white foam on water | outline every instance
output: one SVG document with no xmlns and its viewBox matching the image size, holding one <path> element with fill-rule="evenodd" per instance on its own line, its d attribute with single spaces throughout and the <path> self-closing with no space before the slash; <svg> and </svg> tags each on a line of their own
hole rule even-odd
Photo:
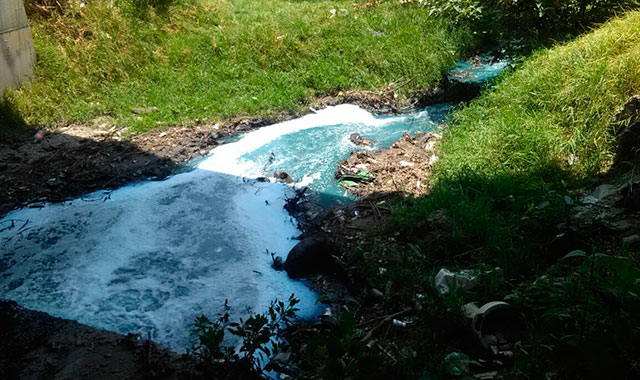
<svg viewBox="0 0 640 380">
<path fill-rule="evenodd" d="M 194 317 L 202 313 L 215 318 L 227 298 L 238 317 L 248 307 L 263 313 L 274 298 L 285 299 L 292 293 L 301 299 L 299 316 L 310 318 L 319 310 L 315 293 L 301 282 L 288 279 L 285 273 L 271 270 L 271 252 L 284 256 L 297 243 L 292 238 L 300 233 L 283 206 L 292 189 L 282 184 L 257 182 L 245 178 L 260 176 L 258 164 L 239 158 L 281 136 L 305 129 L 349 123 L 384 125 L 389 120 L 382 120 L 355 106 L 344 105 L 330 108 L 301 118 L 251 131 L 237 141 L 219 147 L 194 170 L 159 181 L 149 181 L 123 187 L 109 193 L 97 192 L 73 201 L 14 211 L 0 221 L 0 229 L 15 225 L 0 232 L 0 288 L 4 298 L 13 299 L 25 306 L 90 325 L 123 333 L 151 331 L 155 341 L 181 352 L 193 342 L 188 329 Z M 309 172 L 308 182 L 318 176 Z"/>
<path fill-rule="evenodd" d="M 237 141 L 215 148 L 209 158 L 200 163 L 199 168 L 228 174 L 253 178 L 263 176 L 262 168 L 258 163 L 242 159 L 243 155 L 250 153 L 282 136 L 309 129 L 322 127 L 327 128 L 334 126 L 348 124 L 357 124 L 378 127 L 398 121 L 405 120 L 408 116 L 398 116 L 391 118 L 379 118 L 367 111 L 355 105 L 344 104 L 327 108 L 299 118 L 265 127 L 249 132 Z"/>
</svg>

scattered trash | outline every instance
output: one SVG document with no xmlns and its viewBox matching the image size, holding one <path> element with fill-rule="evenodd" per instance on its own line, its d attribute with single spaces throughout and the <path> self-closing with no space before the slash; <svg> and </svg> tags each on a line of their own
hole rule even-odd
<svg viewBox="0 0 640 380">
<path fill-rule="evenodd" d="M 167 132 L 163 132 L 159 134 L 159 137 L 163 137 L 167 135 Z"/>
<path fill-rule="evenodd" d="M 36 143 L 40 142 L 43 140 L 44 136 L 44 131 L 40 130 L 36 132 L 33 138 L 33 142 Z"/>
<path fill-rule="evenodd" d="M 466 289 L 470 289 L 478 285 L 479 281 L 478 272 L 471 270 L 463 270 L 459 272 L 452 272 L 445 268 L 442 268 L 435 277 L 435 284 L 436 288 L 442 295 L 448 293 L 453 289 L 457 288 Z"/>
<path fill-rule="evenodd" d="M 397 319 L 393 319 L 392 321 L 392 325 L 395 327 L 400 328 L 404 328 L 408 326 L 408 323 Z"/>
<path fill-rule="evenodd" d="M 401 161 L 400 162 L 400 166 L 403 167 L 413 167 L 415 164 L 413 162 Z"/>
<path fill-rule="evenodd" d="M 379 290 L 375 288 L 372 288 L 370 291 L 371 295 L 376 298 L 382 300 L 385 298 L 383 293 Z"/>
<path fill-rule="evenodd" d="M 367 169 L 363 169 L 355 175 L 343 175 L 339 178 L 338 183 L 339 186 L 360 186 L 360 182 L 361 183 L 371 182 L 373 180 L 373 176 Z"/>
<path fill-rule="evenodd" d="M 477 379 L 493 379 L 497 377 L 498 373 L 497 371 L 489 371 L 491 372 L 487 372 L 476 374 L 473 377 Z"/>
<path fill-rule="evenodd" d="M 494 355 L 498 355 L 510 358 L 513 357 L 512 346 L 520 328 L 519 318 L 513 308 L 508 303 L 500 301 L 494 301 L 485 304 L 479 309 L 475 303 L 469 303 L 463 306 L 463 310 L 467 318 L 471 319 L 471 326 L 475 337 L 479 344 Z"/>
</svg>

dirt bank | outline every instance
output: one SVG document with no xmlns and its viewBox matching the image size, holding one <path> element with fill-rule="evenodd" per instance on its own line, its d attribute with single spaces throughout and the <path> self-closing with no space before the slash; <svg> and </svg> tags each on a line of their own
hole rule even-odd
<svg viewBox="0 0 640 380">
<path fill-rule="evenodd" d="M 47 130 L 36 138 L 36 131 L 20 141 L 10 144 L 0 143 L 0 216 L 16 208 L 39 202 L 56 202 L 71 199 L 95 190 L 116 188 L 131 182 L 150 179 L 157 180 L 184 170 L 184 164 L 194 158 L 205 155 L 214 147 L 224 142 L 226 138 L 263 126 L 298 117 L 313 110 L 346 103 L 355 104 L 375 114 L 397 113 L 435 103 L 467 101 L 479 94 L 480 86 L 452 81 L 445 78 L 441 86 L 415 95 L 409 98 L 398 98 L 392 85 L 379 92 L 359 91 L 340 92 L 335 96 L 318 98 L 305 110 L 262 118 L 235 118 L 219 124 L 190 126 L 174 126 L 167 129 L 131 135 L 124 129 L 115 127 L 108 119 L 102 120 L 98 119 L 91 125 L 71 125 Z"/>
<path fill-rule="evenodd" d="M 433 165 L 438 159 L 436 151 L 436 145 L 442 135 L 435 133 L 419 133 L 416 137 L 404 133 L 402 138 L 396 142 L 389 148 L 379 152 L 355 151 L 346 159 L 340 163 L 335 175 L 339 182 L 352 193 L 361 197 L 383 193 L 401 193 L 406 195 L 419 196 L 427 194 L 429 190 L 428 178 L 430 177 Z"/>
<path fill-rule="evenodd" d="M 28 310 L 11 301 L 0 301 L 0 341 L 0 378 L 5 379 L 51 380 L 58 379 L 189 379 L 189 366 L 187 361 L 163 347 L 132 334 L 125 336 L 83 325 L 73 321 L 53 317 L 45 313 Z"/>
</svg>

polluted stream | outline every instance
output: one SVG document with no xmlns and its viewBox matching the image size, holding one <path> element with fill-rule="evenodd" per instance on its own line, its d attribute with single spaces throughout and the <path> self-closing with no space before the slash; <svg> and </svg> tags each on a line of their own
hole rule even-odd
<svg viewBox="0 0 640 380">
<path fill-rule="evenodd" d="M 305 186 L 327 206 L 354 200 L 336 183 L 334 172 L 339 162 L 356 149 L 381 149 L 389 146 L 406 132 L 434 131 L 454 107 L 447 103 L 400 115 L 376 116 L 354 105 L 335 106 L 292 120 L 254 130 L 212 150 L 208 156 L 191 163 L 192 169 L 161 181 L 138 182 L 112 191 L 98 191 L 74 200 L 13 211 L 0 220 L 0 297 L 16 301 L 25 307 L 92 326 L 121 333 L 151 334 L 153 340 L 181 353 L 194 342 L 190 327 L 195 317 L 204 314 L 212 317 L 221 312 L 227 298 L 234 317 L 246 316 L 248 311 L 265 312 L 273 299 L 286 300 L 292 293 L 300 300 L 298 316 L 307 320 L 318 316 L 322 308 L 308 282 L 289 279 L 285 273 L 271 269 L 272 254 L 284 256 L 294 247 L 300 234 L 296 221 L 284 208 L 286 200 L 294 195 L 295 187 Z M 475 70 L 491 71 L 494 77 L 505 65 L 498 63 L 456 67 L 466 78 L 473 77 Z M 287 171 L 298 183 L 289 185 L 263 180 L 281 170 Z M 350 140 L 351 133 L 358 133 L 374 143 L 368 147 L 357 147 Z"/>
</svg>

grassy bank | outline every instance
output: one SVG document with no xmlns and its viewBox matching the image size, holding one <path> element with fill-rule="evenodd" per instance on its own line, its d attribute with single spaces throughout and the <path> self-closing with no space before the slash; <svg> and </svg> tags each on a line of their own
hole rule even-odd
<svg viewBox="0 0 640 380">
<path fill-rule="evenodd" d="M 609 23 L 596 31 L 567 44 L 540 51 L 524 61 L 521 66 L 478 99 L 454 114 L 450 128 L 444 135 L 441 147 L 441 157 L 434 170 L 432 196 L 413 202 L 409 208 L 403 208 L 402 216 L 410 224 L 421 219 L 430 212 L 442 207 L 448 208 L 456 217 L 460 233 L 478 237 L 485 244 L 484 249 L 507 250 L 511 253 L 527 242 L 513 243 L 523 215 L 534 213 L 537 218 L 551 218 L 551 223 L 566 214 L 571 206 L 565 196 L 572 197 L 572 190 L 591 181 L 611 168 L 616 152 L 615 135 L 624 121 L 615 120 L 618 112 L 631 96 L 640 93 L 640 14 L 636 12 Z M 535 208 L 548 201 L 551 207 Z"/>
<path fill-rule="evenodd" d="M 418 199 L 401 199 L 394 205 L 394 225 L 385 236 L 372 236 L 358 247 L 351 247 L 343 258 L 364 290 L 363 302 L 372 302 L 367 289 L 383 290 L 384 301 L 374 305 L 388 315 L 420 303 L 410 333 L 401 331 L 375 335 L 384 349 L 368 351 L 373 355 L 399 358 L 390 370 L 407 378 L 436 378 L 453 374 L 445 356 L 453 352 L 465 352 L 478 359 L 464 330 L 469 328 L 460 308 L 466 303 L 505 300 L 513 305 L 522 318 L 523 330 L 508 378 L 634 378 L 638 376 L 640 293 L 640 257 L 637 246 L 623 244 L 621 237 L 638 231 L 637 221 L 619 231 L 598 220 L 635 220 L 633 208 L 625 209 L 624 202 L 595 206 L 595 219 L 575 219 L 577 214 L 591 209 L 581 202 L 586 190 L 609 172 L 617 150 L 615 134 L 625 124 L 615 117 L 630 96 L 640 93 L 640 13 L 636 12 L 610 22 L 577 40 L 535 53 L 470 105 L 455 112 L 442 141 L 440 156 L 433 175 L 431 195 Z M 476 269 L 486 274 L 475 289 L 442 296 L 434 289 L 433 278 L 442 266 L 451 269 Z M 490 362 L 476 363 L 467 364 L 477 373 L 493 369 Z M 607 176 L 608 183 L 623 184 L 631 173 Z M 613 207 L 623 207 L 619 214 L 608 214 Z"/>
<path fill-rule="evenodd" d="M 46 17 L 36 16 L 30 21 L 38 56 L 34 79 L 31 84 L 9 94 L 8 99 L 28 123 L 44 125 L 75 122 L 89 122 L 98 117 L 107 116 L 135 131 L 182 123 L 215 122 L 233 116 L 263 116 L 298 110 L 313 97 L 333 94 L 346 89 L 379 89 L 391 83 L 408 83 L 401 88 L 400 94 L 433 85 L 452 64 L 470 40 L 468 33 L 450 27 L 446 21 L 433 18 L 418 6 L 396 2 L 370 3 L 347 1 L 301 1 L 269 0 L 258 3 L 250 0 L 215 1 L 211 0 L 193 0 L 171 5 L 164 12 L 151 8 L 141 11 L 122 1 L 95 0 L 86 2 L 70 1 L 64 11 Z M 132 108 L 155 107 L 155 111 L 140 115 L 132 114 Z"/>
<path fill-rule="evenodd" d="M 628 99 L 640 91 L 640 14 L 634 13 L 610 23 L 600 29 L 566 45 L 539 52 L 529 59 L 512 75 L 470 106 L 455 115 L 455 127 L 446 134 L 442 146 L 442 160 L 438 166 L 438 179 L 447 181 L 455 180 L 471 173 L 487 178 L 504 175 L 536 175 L 543 179 L 554 171 L 576 178 L 585 178 L 606 170 L 611 163 L 614 154 L 615 116 Z"/>
</svg>

